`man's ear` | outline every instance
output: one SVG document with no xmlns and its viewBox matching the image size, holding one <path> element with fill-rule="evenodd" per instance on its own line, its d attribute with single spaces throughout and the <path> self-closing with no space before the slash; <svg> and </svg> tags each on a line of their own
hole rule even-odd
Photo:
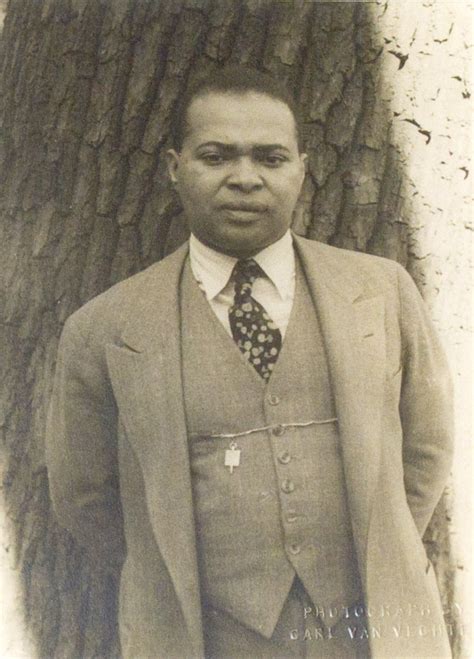
<svg viewBox="0 0 474 659">
<path fill-rule="evenodd" d="M 307 168 L 308 156 L 306 153 L 300 153 L 299 158 L 300 158 L 301 172 L 301 184 L 302 186 L 305 178 Z"/>
<path fill-rule="evenodd" d="M 166 153 L 167 167 L 169 176 L 173 184 L 177 183 L 177 172 L 179 164 L 180 156 L 174 149 L 169 149 Z"/>
</svg>

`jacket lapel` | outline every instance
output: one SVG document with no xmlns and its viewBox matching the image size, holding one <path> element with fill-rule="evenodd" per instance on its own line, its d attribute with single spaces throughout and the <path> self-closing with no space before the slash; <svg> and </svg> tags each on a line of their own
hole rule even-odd
<svg viewBox="0 0 474 659">
<path fill-rule="evenodd" d="M 197 656 L 202 654 L 202 637 L 199 590 L 191 484 L 181 372 L 179 289 L 181 272 L 187 252 L 187 244 L 161 263 L 149 270 L 122 338 L 122 345 L 108 345 L 107 358 L 115 393 L 128 438 L 136 453 L 143 472 L 149 515 L 157 543 L 170 575 L 188 627 L 190 638 L 194 640 Z"/>
<path fill-rule="evenodd" d="M 301 259 L 319 318 L 326 348 L 335 403 L 342 449 L 345 476 L 354 537 L 361 576 L 365 583 L 366 572 L 367 542 L 371 510 L 379 472 L 382 399 L 385 368 L 384 302 L 382 296 L 364 297 L 359 283 L 339 269 L 325 247 L 299 239 L 295 235 L 295 245 Z"/>
</svg>

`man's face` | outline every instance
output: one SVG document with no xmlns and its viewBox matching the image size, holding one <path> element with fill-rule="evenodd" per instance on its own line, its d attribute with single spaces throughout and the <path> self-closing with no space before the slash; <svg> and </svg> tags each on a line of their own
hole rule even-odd
<svg viewBox="0 0 474 659">
<path fill-rule="evenodd" d="M 289 227 L 304 177 L 305 154 L 299 154 L 294 116 L 286 104 L 267 95 L 255 92 L 241 94 L 211 92 L 192 101 L 187 114 L 187 128 L 181 152 L 170 150 L 168 154 L 168 165 L 171 179 L 175 182 L 191 230 L 199 240 L 218 251 L 240 258 L 252 256 L 281 237 Z"/>
</svg>

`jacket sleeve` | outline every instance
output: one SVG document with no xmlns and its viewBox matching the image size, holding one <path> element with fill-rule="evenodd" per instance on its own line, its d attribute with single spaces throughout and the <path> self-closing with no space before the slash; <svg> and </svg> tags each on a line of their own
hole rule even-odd
<svg viewBox="0 0 474 659">
<path fill-rule="evenodd" d="M 403 375 L 400 402 L 400 415 L 403 431 L 403 451 L 404 481 L 408 504 L 420 535 L 424 533 L 444 488 L 451 467 L 453 448 L 453 416 L 452 383 L 446 358 L 423 301 L 412 279 L 403 268 L 399 267 L 398 274 L 401 318 Z"/>
<path fill-rule="evenodd" d="M 51 498 L 59 521 L 88 552 L 101 568 L 114 572 L 123 561 L 124 549 L 117 460 L 117 440 L 116 436 L 117 418 L 115 403 L 108 378 L 102 349 L 94 348 L 93 342 L 85 340 L 86 333 L 79 328 L 78 314 L 74 314 L 65 325 L 60 341 L 52 396 L 48 417 L 46 439 L 46 454 Z M 79 318 L 83 325 L 84 314 L 80 313 Z"/>
</svg>

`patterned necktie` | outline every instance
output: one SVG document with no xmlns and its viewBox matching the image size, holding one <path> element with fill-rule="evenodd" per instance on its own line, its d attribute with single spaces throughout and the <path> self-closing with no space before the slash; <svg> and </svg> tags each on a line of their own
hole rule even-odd
<svg viewBox="0 0 474 659">
<path fill-rule="evenodd" d="M 254 259 L 238 260 L 234 267 L 233 274 L 235 285 L 235 292 L 234 303 L 229 310 L 229 320 L 233 337 L 239 348 L 262 378 L 269 379 L 279 354 L 282 340 L 281 333 L 261 304 L 252 297 L 252 286 L 257 278 L 266 275 Z"/>
</svg>

